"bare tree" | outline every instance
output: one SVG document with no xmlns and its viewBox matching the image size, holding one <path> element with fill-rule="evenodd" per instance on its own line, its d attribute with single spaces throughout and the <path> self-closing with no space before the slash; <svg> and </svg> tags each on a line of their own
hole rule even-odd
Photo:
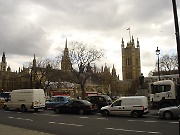
<svg viewBox="0 0 180 135">
<path fill-rule="evenodd" d="M 29 69 L 31 69 L 30 72 L 31 77 L 30 79 L 31 89 L 32 87 L 39 88 L 43 88 L 45 91 L 49 85 L 51 81 L 52 80 L 56 80 L 59 77 L 56 77 L 60 74 L 57 74 L 56 69 L 60 68 L 59 67 L 59 61 L 56 57 L 56 59 L 43 58 L 38 58 L 36 61 L 35 65 L 33 65 L 33 62 L 30 62 L 26 64 Z M 45 84 L 46 81 L 46 86 Z M 56 79 L 54 79 L 55 77 Z"/>
<path fill-rule="evenodd" d="M 73 65 L 73 72 L 76 76 L 77 80 L 77 83 L 80 84 L 82 95 L 81 95 L 83 100 L 85 97 L 85 84 L 87 79 L 90 75 L 92 72 L 90 64 L 93 62 L 94 62 L 101 59 L 104 55 L 104 50 L 102 49 L 96 49 L 98 48 L 91 46 L 87 46 L 89 45 L 82 43 L 84 42 L 71 42 L 69 46 L 70 47 L 69 56 Z"/>
<path fill-rule="evenodd" d="M 160 72 L 163 74 L 168 74 L 175 73 L 175 72 L 178 68 L 178 61 L 177 54 L 171 54 L 173 55 L 165 54 L 167 55 L 163 55 L 159 60 L 159 64 Z M 154 75 L 154 73 L 156 74 L 157 73 L 158 65 L 158 60 L 156 63 L 156 69 L 155 67 L 154 72 L 152 71 L 150 71 L 149 75 L 152 75 L 152 72 Z"/>
<path fill-rule="evenodd" d="M 174 55 L 174 54 L 170 56 L 170 55 L 167 54 L 165 55 L 160 58 L 160 62 L 158 63 L 160 63 L 160 67 L 161 71 L 167 71 L 171 72 L 172 70 L 176 70 L 177 68 L 177 55 Z"/>
</svg>

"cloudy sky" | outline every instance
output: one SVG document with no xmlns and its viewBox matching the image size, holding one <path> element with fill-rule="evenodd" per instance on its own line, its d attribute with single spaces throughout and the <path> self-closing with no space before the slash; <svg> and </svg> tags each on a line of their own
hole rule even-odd
<svg viewBox="0 0 180 135">
<path fill-rule="evenodd" d="M 177 47 L 175 35 L 174 21 L 172 5 L 172 0 L 0 0 L 0 43 L 1 57 L 3 52 L 6 52 L 7 65 L 11 67 L 12 71 L 14 71 L 23 66 L 24 63 L 32 60 L 35 53 L 37 57 L 54 57 L 58 55 L 59 51 L 63 50 L 65 46 L 65 41 L 67 37 L 68 42 L 76 41 L 81 42 L 101 48 L 106 49 L 106 57 L 97 63 L 98 66 L 104 66 L 105 64 L 112 69 L 113 63 L 118 73 L 122 79 L 121 45 L 122 37 L 126 45 L 130 40 L 129 31 L 126 29 L 130 27 L 130 32 L 136 43 L 137 41 L 137 37 L 140 43 L 141 57 L 141 71 L 147 77 L 149 72 L 155 68 L 155 62 L 157 58 L 155 51 L 158 46 L 161 51 L 161 55 L 176 53 Z M 180 1 L 176 0 L 178 17 L 180 21 Z"/>
</svg>

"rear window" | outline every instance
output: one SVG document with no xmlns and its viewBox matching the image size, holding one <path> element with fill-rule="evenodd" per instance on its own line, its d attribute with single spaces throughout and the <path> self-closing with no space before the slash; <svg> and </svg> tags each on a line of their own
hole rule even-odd
<svg viewBox="0 0 180 135">
<path fill-rule="evenodd" d="M 91 105 L 91 103 L 90 102 L 86 100 L 82 100 L 83 103 L 87 105 Z"/>
</svg>

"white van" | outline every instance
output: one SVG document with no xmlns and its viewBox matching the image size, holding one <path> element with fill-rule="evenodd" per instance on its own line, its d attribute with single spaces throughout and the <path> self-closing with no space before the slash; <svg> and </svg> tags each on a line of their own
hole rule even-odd
<svg viewBox="0 0 180 135">
<path fill-rule="evenodd" d="M 112 103 L 111 105 L 107 106 L 101 108 L 101 113 L 103 116 L 107 116 L 112 114 L 113 115 L 131 115 L 136 118 L 139 117 L 141 117 L 146 114 L 149 113 L 148 106 L 148 102 L 147 97 L 143 96 L 130 96 L 128 97 L 121 97 Z"/>
<path fill-rule="evenodd" d="M 39 111 L 37 110 L 45 107 L 45 97 L 44 90 L 42 89 L 21 89 L 19 90 L 13 90 L 10 95 L 10 97 L 8 101 L 4 103 L 4 110 L 13 109 L 19 109 L 23 111 L 26 111 L 30 109 L 34 109 L 35 111 Z"/>
</svg>

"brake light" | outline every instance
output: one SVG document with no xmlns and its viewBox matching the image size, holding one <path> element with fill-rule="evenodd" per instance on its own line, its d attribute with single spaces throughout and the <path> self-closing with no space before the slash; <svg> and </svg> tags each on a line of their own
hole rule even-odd
<svg viewBox="0 0 180 135">
<path fill-rule="evenodd" d="M 34 106 L 34 102 L 32 102 L 32 106 Z"/>
<path fill-rule="evenodd" d="M 144 110 L 144 106 L 142 106 L 142 110 Z"/>
<path fill-rule="evenodd" d="M 93 105 L 89 106 L 89 108 L 94 108 L 91 106 Z"/>
</svg>

